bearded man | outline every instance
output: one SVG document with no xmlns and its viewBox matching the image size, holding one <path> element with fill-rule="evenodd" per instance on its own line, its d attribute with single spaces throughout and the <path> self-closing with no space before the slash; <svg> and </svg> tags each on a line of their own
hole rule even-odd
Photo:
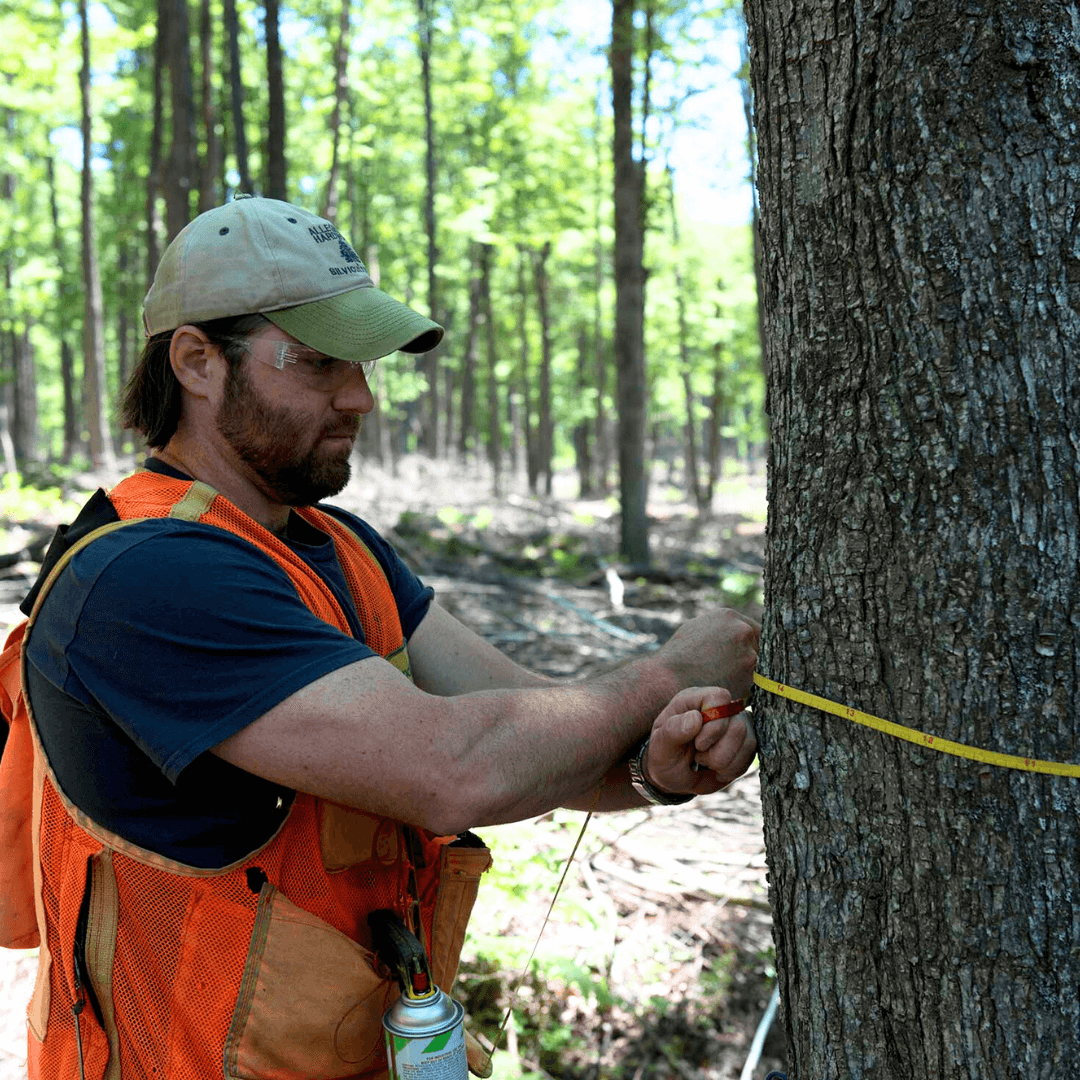
<svg viewBox="0 0 1080 1080">
<path fill-rule="evenodd" d="M 518 666 L 447 613 L 378 533 L 360 518 L 323 502 L 345 486 L 360 419 L 374 407 L 368 379 L 375 361 L 396 351 L 419 354 L 439 344 L 443 329 L 376 288 L 350 245 L 332 224 L 284 201 L 240 197 L 195 219 L 168 246 L 144 304 L 148 344 L 126 392 L 123 419 L 151 449 L 143 469 L 95 497 L 56 541 L 26 606 L 21 697 L 34 760 L 32 921 L 41 943 L 39 979 L 28 1013 L 31 1078 L 322 1078 L 378 1076 L 386 1070 L 379 1019 L 397 991 L 372 954 L 367 915 L 390 908 L 426 943 L 436 982 L 449 990 L 487 850 L 469 829 L 534 816 L 558 806 L 617 808 L 681 802 L 718 789 L 745 770 L 756 749 L 744 717 L 704 724 L 701 711 L 746 693 L 756 658 L 757 627 L 727 610 L 690 620 L 657 652 L 589 682 L 561 685 Z"/>
</svg>

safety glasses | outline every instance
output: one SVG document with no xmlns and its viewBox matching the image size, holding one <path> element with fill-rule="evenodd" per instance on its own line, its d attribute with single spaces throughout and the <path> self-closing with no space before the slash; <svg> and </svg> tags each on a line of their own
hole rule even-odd
<svg viewBox="0 0 1080 1080">
<path fill-rule="evenodd" d="M 359 372 L 363 373 L 366 380 L 371 378 L 376 364 L 375 360 L 359 362 L 346 360 L 328 356 L 301 344 L 279 340 L 273 342 L 245 337 L 231 337 L 230 341 L 240 345 L 255 359 L 281 371 L 286 371 L 299 382 L 312 389 L 329 393 L 339 390 Z M 265 342 L 264 348 L 258 347 L 260 341 Z"/>
</svg>

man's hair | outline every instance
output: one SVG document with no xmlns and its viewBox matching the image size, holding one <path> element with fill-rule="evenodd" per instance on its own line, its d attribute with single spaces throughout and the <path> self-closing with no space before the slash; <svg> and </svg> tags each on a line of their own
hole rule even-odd
<svg viewBox="0 0 1080 1080">
<path fill-rule="evenodd" d="M 174 329 L 153 335 L 148 339 L 138 362 L 125 387 L 120 414 L 122 427 L 140 432 L 150 449 L 164 448 L 175 433 L 181 416 L 181 387 L 171 367 L 170 348 Z M 232 369 L 242 360 L 246 350 L 234 339 L 246 337 L 270 323 L 261 314 L 248 314 L 189 324 L 202 330 L 213 343 L 222 347 L 223 354 Z"/>
</svg>

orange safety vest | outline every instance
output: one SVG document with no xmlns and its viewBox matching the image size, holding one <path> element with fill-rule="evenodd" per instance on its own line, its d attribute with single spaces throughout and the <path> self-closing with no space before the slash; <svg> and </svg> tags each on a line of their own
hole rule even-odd
<svg viewBox="0 0 1080 1080">
<path fill-rule="evenodd" d="M 132 844 L 89 819 L 65 797 L 41 749 L 27 697 L 6 677 L 0 657 L 0 703 L 10 721 L 0 786 L 0 837 L 11 845 L 0 861 L 0 888 L 14 885 L 0 915 L 0 942 L 28 947 L 40 937 L 39 971 L 29 1010 L 29 1075 L 32 1080 L 184 1080 L 306 1080 L 386 1075 L 381 1017 L 398 992 L 371 954 L 366 915 L 372 910 L 391 907 L 408 920 L 417 908 L 436 983 L 449 992 L 481 873 L 490 866 L 490 853 L 475 838 L 443 839 L 398 822 L 299 793 L 278 833 L 260 848 L 220 871 L 189 867 Z M 312 613 L 349 634 L 345 615 L 325 583 L 281 541 L 206 485 L 146 471 L 123 480 L 108 496 L 122 520 L 98 529 L 70 551 L 131 520 L 169 516 L 216 525 L 248 540 L 281 566 Z M 330 515 L 308 507 L 296 512 L 332 537 L 369 646 L 408 675 L 408 658 L 396 607 L 382 568 L 360 539 Z M 37 610 L 65 560 L 46 583 L 29 620 L 12 631 L 5 656 L 29 639 Z"/>
</svg>

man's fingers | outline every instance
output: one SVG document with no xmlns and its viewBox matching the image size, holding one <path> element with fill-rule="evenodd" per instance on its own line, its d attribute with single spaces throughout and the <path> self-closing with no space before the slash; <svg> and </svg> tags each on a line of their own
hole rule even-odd
<svg viewBox="0 0 1080 1080">
<path fill-rule="evenodd" d="M 709 721 L 704 723 L 694 742 L 695 749 L 700 753 L 706 752 L 719 742 L 727 733 L 731 721 L 726 716 L 715 720 Z"/>
<path fill-rule="evenodd" d="M 741 715 L 727 721 L 729 726 L 721 738 L 715 740 L 704 750 L 699 749 L 695 756 L 695 763 L 700 768 L 705 768 L 721 774 L 731 770 L 732 766 L 745 760 L 745 766 L 752 760 L 756 749 L 756 738 L 751 724 L 747 716 Z M 706 726 L 699 738 L 699 742 L 706 734 L 710 725 Z"/>
</svg>

